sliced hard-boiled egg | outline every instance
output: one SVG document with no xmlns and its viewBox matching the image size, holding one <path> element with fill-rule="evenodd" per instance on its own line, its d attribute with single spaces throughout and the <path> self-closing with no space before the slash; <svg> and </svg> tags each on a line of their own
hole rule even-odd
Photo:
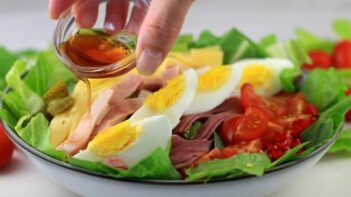
<svg viewBox="0 0 351 197">
<path fill-rule="evenodd" d="M 249 83 L 255 88 L 255 92 L 259 95 L 264 96 L 271 96 L 278 93 L 282 90 L 282 86 L 280 80 L 280 75 L 284 68 L 293 68 L 294 66 L 290 60 L 278 58 L 267 58 L 265 59 L 252 59 L 240 61 L 237 62 L 232 65 L 235 72 L 241 72 L 242 74 L 240 78 L 240 81 L 234 89 L 233 95 L 240 96 L 240 89 L 243 84 Z"/>
<path fill-rule="evenodd" d="M 234 70 L 232 66 L 215 66 L 204 72 L 199 75 L 198 80 L 198 85 L 196 94 L 190 107 L 186 112 L 186 114 L 192 114 L 204 112 L 211 110 L 223 102 L 227 98 L 230 96 L 233 89 L 236 86 L 240 83 L 241 70 Z"/>
<path fill-rule="evenodd" d="M 163 115 L 157 115 L 135 122 L 127 120 L 114 126 L 101 131 L 88 145 L 86 150 L 80 152 L 74 156 L 74 158 L 91 161 L 103 161 L 109 158 L 117 159 L 123 162 L 128 167 L 132 167 L 150 155 L 158 148 L 166 149 L 171 137 L 171 132 L 172 132 L 170 123 L 167 117 Z"/>
<path fill-rule="evenodd" d="M 189 69 L 182 74 L 168 81 L 166 85 L 158 91 L 154 93 L 149 95 L 145 100 L 143 106 L 132 115 L 130 119 L 132 121 L 143 120 L 141 119 L 155 115 L 162 114 L 166 115 L 170 119 L 172 130 L 179 122 L 180 118 L 189 107 L 195 95 L 196 90 L 197 86 L 197 78 L 196 73 L 193 69 Z"/>
</svg>

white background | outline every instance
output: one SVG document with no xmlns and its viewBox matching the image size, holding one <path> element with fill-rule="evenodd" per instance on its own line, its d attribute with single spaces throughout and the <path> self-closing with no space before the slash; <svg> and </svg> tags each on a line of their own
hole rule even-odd
<svg viewBox="0 0 351 197">
<path fill-rule="evenodd" d="M 233 26 L 237 27 L 252 38 L 258 39 L 262 36 L 275 31 L 282 40 L 293 36 L 293 29 L 298 26 L 305 27 L 314 32 L 329 37 L 333 36 L 330 26 L 331 20 L 337 17 L 346 17 L 351 18 L 351 0 L 268 0 L 197 0 L 193 6 L 184 27 L 183 32 L 197 33 L 203 29 L 210 29 L 217 33 L 221 33 Z M 47 16 L 47 0 L 14 0 L 8 1 L 0 0 L 0 44 L 14 50 L 26 48 L 45 48 L 50 44 L 55 22 L 49 20 Z M 351 180 L 351 155 L 343 154 L 325 156 L 318 164 L 292 185 L 276 194 L 275 197 L 299 197 L 316 196 L 320 197 L 339 196 L 351 196 L 350 184 Z M 77 196 L 48 179 L 36 169 L 32 165 L 22 154 L 17 151 L 10 167 L 4 171 L 0 171 L 0 196 L 30 196 L 43 197 L 50 196 L 64 197 Z"/>
</svg>

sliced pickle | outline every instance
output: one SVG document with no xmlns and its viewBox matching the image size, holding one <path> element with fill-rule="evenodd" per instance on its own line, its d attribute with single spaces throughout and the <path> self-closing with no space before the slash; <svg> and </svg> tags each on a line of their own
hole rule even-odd
<svg viewBox="0 0 351 197">
<path fill-rule="evenodd" d="M 59 81 L 54 85 L 44 94 L 43 98 L 46 104 L 53 100 L 60 98 L 64 98 L 68 96 L 69 96 L 69 94 L 67 86 L 65 82 L 63 81 Z"/>
<path fill-rule="evenodd" d="M 52 100 L 48 103 L 47 110 L 46 110 L 50 115 L 55 116 L 62 113 L 67 110 L 71 108 L 74 104 L 74 99 L 71 97 L 70 96 L 63 98 L 59 98 Z"/>
</svg>

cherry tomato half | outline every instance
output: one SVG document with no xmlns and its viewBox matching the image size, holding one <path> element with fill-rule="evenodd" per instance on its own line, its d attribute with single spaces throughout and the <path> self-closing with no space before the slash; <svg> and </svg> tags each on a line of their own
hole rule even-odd
<svg viewBox="0 0 351 197">
<path fill-rule="evenodd" d="M 0 169 L 5 168 L 9 163 L 12 157 L 14 149 L 14 145 L 13 144 L 8 137 L 5 132 L 2 124 L 0 122 Z"/>
<path fill-rule="evenodd" d="M 262 136 L 265 132 L 267 130 L 268 118 L 264 111 L 256 107 L 251 107 L 247 108 L 243 117 L 240 121 L 239 125 L 234 137 L 235 141 L 248 141 L 256 139 Z"/>
<path fill-rule="evenodd" d="M 345 40 L 336 44 L 333 51 L 333 58 L 335 65 L 335 67 L 340 68 L 351 68 L 351 41 L 347 40 Z"/>
<path fill-rule="evenodd" d="M 328 69 L 328 68 L 332 66 L 333 63 L 332 60 L 331 56 L 326 52 L 319 50 L 313 50 L 315 51 L 310 51 L 308 54 L 312 61 L 312 64 L 304 64 L 303 67 L 308 70 L 312 70 L 316 68 Z"/>
<path fill-rule="evenodd" d="M 220 136 L 224 143 L 229 146 L 229 145 L 233 145 L 235 143 L 234 140 L 234 135 L 238 127 L 238 125 L 241 119 L 242 119 L 242 115 L 234 115 L 234 116 L 223 122 L 220 128 L 219 133 Z"/>
</svg>

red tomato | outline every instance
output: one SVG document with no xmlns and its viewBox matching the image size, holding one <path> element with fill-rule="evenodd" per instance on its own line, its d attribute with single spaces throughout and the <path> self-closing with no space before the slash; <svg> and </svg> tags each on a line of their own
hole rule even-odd
<svg viewBox="0 0 351 197">
<path fill-rule="evenodd" d="M 226 145 L 233 145 L 234 143 L 234 135 L 237 129 L 239 123 L 242 117 L 241 115 L 234 115 L 234 116 L 227 120 L 223 122 L 223 123 L 220 128 L 219 133 L 220 136 L 223 141 Z"/>
<path fill-rule="evenodd" d="M 255 153 L 259 152 L 264 148 L 260 139 L 255 139 L 257 140 L 247 141 L 243 141 L 237 144 L 223 148 L 221 151 L 221 158 L 228 158 L 238 154 L 245 153 Z"/>
<path fill-rule="evenodd" d="M 349 110 L 346 114 L 345 119 L 347 120 L 345 121 L 350 121 L 351 123 L 351 110 Z M 346 93 L 347 96 L 351 96 L 351 89 L 349 89 Z"/>
<path fill-rule="evenodd" d="M 256 139 L 262 136 L 265 132 L 267 130 L 268 118 L 264 111 L 256 107 L 249 107 L 245 112 L 245 114 L 239 123 L 237 131 L 235 133 L 235 141 L 248 141 Z"/>
<path fill-rule="evenodd" d="M 336 44 L 333 51 L 333 58 L 335 66 L 335 67 L 340 68 L 351 68 L 351 41 L 347 40 L 345 40 Z"/>
<path fill-rule="evenodd" d="M 0 122 L 0 169 L 1 169 L 7 166 L 9 163 L 12 157 L 14 149 L 14 145 L 13 144 L 9 139 L 5 132 L 2 124 Z"/>
<path fill-rule="evenodd" d="M 327 69 L 332 66 L 332 59 L 328 53 L 320 50 L 313 50 L 315 51 L 310 51 L 308 54 L 312 61 L 312 64 L 304 64 L 303 67 L 308 70 L 312 70 L 316 68 L 318 68 Z"/>
</svg>

